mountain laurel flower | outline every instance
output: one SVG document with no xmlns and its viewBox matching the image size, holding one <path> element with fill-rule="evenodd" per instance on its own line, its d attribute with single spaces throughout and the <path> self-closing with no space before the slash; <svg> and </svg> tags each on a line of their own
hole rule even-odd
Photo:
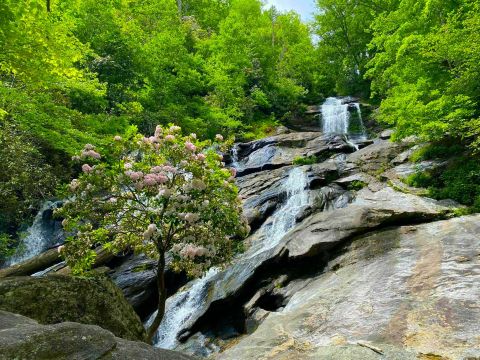
<svg viewBox="0 0 480 360">
<path fill-rule="evenodd" d="M 122 139 L 122 137 L 118 135 L 117 134 L 114 138 L 114 141 L 121 141 Z"/>
<path fill-rule="evenodd" d="M 125 163 L 124 165 L 124 169 L 128 169 L 126 170 L 132 169 L 133 165 L 130 163 Z"/>
<path fill-rule="evenodd" d="M 186 142 L 185 144 L 185 148 L 190 151 L 193 152 L 196 150 L 196 146 L 192 143 L 190 142 Z"/>
<path fill-rule="evenodd" d="M 127 175 L 129 176 L 131 180 L 136 181 L 140 180 L 143 176 L 143 173 L 140 171 L 136 172 L 131 172 Z"/>
<path fill-rule="evenodd" d="M 215 139 L 220 142 L 222 142 L 224 139 L 224 137 L 220 134 L 216 134 Z"/>
<path fill-rule="evenodd" d="M 167 188 L 162 188 L 161 190 L 160 188 L 158 195 L 161 196 L 165 197 L 166 198 L 170 197 L 172 194 L 172 190 Z"/>
<path fill-rule="evenodd" d="M 197 222 L 200 218 L 201 217 L 197 214 L 191 213 L 187 213 L 185 216 L 185 220 L 189 223 L 193 223 Z"/>
<path fill-rule="evenodd" d="M 202 161 L 204 161 L 206 158 L 205 154 L 201 153 L 197 155 L 197 160 Z"/>
<path fill-rule="evenodd" d="M 62 245 L 58 247 L 57 250 L 58 253 L 62 253 L 65 247 L 66 246 Z"/>
<path fill-rule="evenodd" d="M 158 182 L 157 178 L 157 174 L 146 174 L 144 178 L 144 184 L 147 186 L 152 186 L 157 185 Z"/>
<path fill-rule="evenodd" d="M 163 168 L 164 171 L 170 173 L 175 174 L 177 171 L 178 170 L 174 167 L 169 165 L 165 165 Z"/>
<path fill-rule="evenodd" d="M 230 172 L 232 176 L 232 177 L 236 177 L 237 173 L 237 170 L 234 168 L 230 168 Z"/>
<path fill-rule="evenodd" d="M 202 180 L 198 179 L 193 179 L 191 183 L 191 188 L 197 190 L 202 191 L 206 189 L 206 185 Z"/>
<path fill-rule="evenodd" d="M 191 133 L 190 136 L 191 138 L 196 139 L 197 139 L 197 135 L 195 133 Z"/>
<path fill-rule="evenodd" d="M 95 159 L 100 159 L 101 157 L 101 155 L 97 152 L 95 150 L 89 149 L 91 150 L 86 150 L 82 151 L 81 156 L 82 157 L 91 157 Z"/>
<path fill-rule="evenodd" d="M 85 173 L 89 173 L 93 171 L 93 167 L 92 167 L 88 164 L 83 164 L 82 167 L 82 171 Z"/>
<path fill-rule="evenodd" d="M 82 158 L 80 156 L 76 155 L 71 157 L 72 161 L 78 161 Z"/>
<path fill-rule="evenodd" d="M 181 129 L 181 127 L 173 125 L 174 126 L 171 126 L 169 130 L 170 130 L 170 132 L 174 133 L 180 131 Z"/>
<path fill-rule="evenodd" d="M 93 145 L 88 143 L 88 145 L 87 143 L 84 147 L 84 150 L 93 150 L 95 149 L 95 145 L 94 147 Z"/>
<path fill-rule="evenodd" d="M 70 190 L 73 191 L 77 189 L 80 184 L 78 180 L 79 179 L 73 179 L 69 185 Z M 83 166 L 82 169 L 83 171 Z"/>
<path fill-rule="evenodd" d="M 160 138 L 163 132 L 163 130 L 161 126 L 159 125 L 157 125 L 155 131 L 154 136 L 158 138 Z"/>
<path fill-rule="evenodd" d="M 165 140 L 169 142 L 171 142 L 175 141 L 175 136 L 170 134 L 166 136 L 165 135 Z"/>
<path fill-rule="evenodd" d="M 165 170 L 164 169 L 162 166 L 161 166 L 155 166 L 151 168 L 151 172 L 154 173 L 160 173 Z"/>
<path fill-rule="evenodd" d="M 181 257 L 189 259 L 194 259 L 195 257 L 199 257 L 206 256 L 208 252 L 206 248 L 197 246 L 192 244 L 188 244 L 183 247 L 183 248 L 179 253 Z"/>
</svg>

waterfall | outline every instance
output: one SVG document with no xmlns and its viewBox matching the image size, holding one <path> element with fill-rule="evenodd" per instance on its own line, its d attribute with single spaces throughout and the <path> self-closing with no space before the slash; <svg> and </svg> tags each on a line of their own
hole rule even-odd
<svg viewBox="0 0 480 360">
<path fill-rule="evenodd" d="M 362 117 L 360 105 L 358 102 L 352 102 L 352 98 L 337 98 L 331 97 L 326 99 L 321 108 L 322 130 L 324 134 L 330 134 L 343 135 L 347 136 L 347 140 L 356 148 L 355 141 L 361 141 L 366 140 L 366 133 Z"/>
<path fill-rule="evenodd" d="M 249 251 L 254 250 L 253 254 L 249 257 L 255 256 L 262 252 L 277 246 L 280 241 L 283 237 L 297 222 L 297 217 L 305 206 L 309 205 L 310 201 L 308 186 L 308 178 L 306 173 L 299 167 L 295 167 L 290 172 L 286 181 L 284 182 L 283 187 L 287 195 L 287 201 L 271 217 L 268 222 L 263 225 L 259 230 L 260 236 L 262 240 L 258 249 L 254 247 Z"/>
<path fill-rule="evenodd" d="M 201 278 L 194 281 L 191 287 L 185 290 L 179 292 L 167 299 L 165 315 L 159 328 L 156 333 L 153 341 L 154 346 L 166 349 L 174 349 L 178 343 L 177 336 L 185 322 L 194 314 L 196 310 L 201 304 L 207 290 L 207 285 L 210 279 L 219 272 L 219 268 L 212 268 Z M 151 325 L 158 311 L 155 311 L 149 318 L 145 324 L 147 328 Z"/>
<path fill-rule="evenodd" d="M 51 212 L 52 208 L 56 207 L 56 203 L 48 201 L 43 204 L 43 206 L 37 214 L 31 227 L 30 226 L 26 232 L 26 236 L 22 239 L 20 247 L 15 254 L 6 261 L 6 266 L 11 266 L 13 265 L 29 259 L 40 254 L 49 248 L 55 240 L 53 225 L 47 222 L 55 222 L 51 219 L 45 219 L 50 216 L 46 212 Z"/>
<path fill-rule="evenodd" d="M 239 259 L 246 257 L 249 258 L 255 256 L 276 246 L 287 232 L 296 225 L 296 219 L 302 209 L 310 203 L 307 174 L 301 168 L 297 167 L 292 169 L 283 185 L 285 191 L 287 195 L 287 200 L 270 218 L 268 222 L 259 229 L 259 242 L 248 249 L 246 253 L 240 255 Z M 190 287 L 183 291 L 179 292 L 167 299 L 165 316 L 154 338 L 154 346 L 167 349 L 174 349 L 178 344 L 177 336 L 180 332 L 185 324 L 203 303 L 210 281 L 219 271 L 217 268 L 212 268 L 201 278 L 194 281 Z M 146 328 L 151 325 L 157 312 L 154 312 L 149 318 L 145 324 Z"/>
</svg>

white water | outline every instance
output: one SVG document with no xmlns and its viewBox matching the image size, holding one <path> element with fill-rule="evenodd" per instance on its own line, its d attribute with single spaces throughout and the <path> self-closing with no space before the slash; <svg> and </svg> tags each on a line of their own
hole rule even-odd
<svg viewBox="0 0 480 360">
<path fill-rule="evenodd" d="M 48 246 L 51 234 L 49 231 L 44 228 L 43 219 L 44 212 L 52 207 L 53 203 L 46 201 L 36 216 L 32 225 L 27 231 L 27 235 L 22 240 L 20 250 L 6 261 L 6 265 L 9 266 L 16 264 L 29 259 L 45 251 Z"/>
<path fill-rule="evenodd" d="M 290 171 L 289 175 L 283 186 L 287 194 L 287 200 L 283 206 L 274 213 L 267 223 L 264 224 L 258 231 L 262 240 L 258 249 L 254 247 L 249 250 L 254 252 L 250 257 L 255 256 L 278 245 L 283 236 L 296 224 L 296 218 L 300 213 L 301 209 L 310 204 L 308 185 L 308 180 L 307 175 L 300 167 L 296 167 Z"/>
<path fill-rule="evenodd" d="M 155 335 L 153 342 L 156 347 L 167 349 L 174 349 L 178 343 L 177 336 L 185 322 L 189 320 L 201 304 L 207 290 L 207 285 L 210 279 L 219 272 L 219 268 L 212 268 L 201 278 L 194 281 L 191 287 L 184 291 L 179 292 L 167 299 L 165 315 L 160 326 Z M 147 328 L 151 325 L 158 311 L 155 311 L 149 318 L 145 324 Z"/>
<path fill-rule="evenodd" d="M 366 135 L 361 112 L 360 103 L 350 103 L 355 107 L 359 120 L 360 132 L 352 134 L 349 131 L 351 119 L 351 114 L 349 110 L 349 104 L 340 98 L 331 97 L 326 99 L 321 107 L 322 123 L 322 130 L 324 134 L 331 134 L 344 135 L 354 140 L 366 140 Z M 358 149 L 354 142 L 348 140 L 351 145 Z"/>
<path fill-rule="evenodd" d="M 249 249 L 243 256 L 253 257 L 276 246 L 287 232 L 296 224 L 296 218 L 304 206 L 308 205 L 310 201 L 308 189 L 308 181 L 307 174 L 299 168 L 294 168 L 290 173 L 283 186 L 287 194 L 287 200 L 284 205 L 271 216 L 268 222 L 259 229 L 261 242 Z M 167 349 L 174 349 L 178 344 L 177 336 L 183 328 L 183 326 L 199 308 L 202 304 L 208 290 L 208 282 L 220 271 L 214 267 L 208 271 L 205 276 L 193 282 L 192 286 L 184 291 L 178 293 L 167 299 L 165 316 L 154 338 L 154 346 Z M 146 328 L 152 323 L 157 312 L 154 312 L 149 318 L 145 324 Z"/>
</svg>

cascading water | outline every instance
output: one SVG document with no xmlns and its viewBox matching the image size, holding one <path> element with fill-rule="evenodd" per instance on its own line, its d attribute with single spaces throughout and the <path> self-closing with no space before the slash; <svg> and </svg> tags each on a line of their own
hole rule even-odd
<svg viewBox="0 0 480 360">
<path fill-rule="evenodd" d="M 352 102 L 350 98 L 337 98 L 331 97 L 326 99 L 326 100 L 321 107 L 321 112 L 322 130 L 324 134 L 341 135 L 345 135 L 354 147 L 357 148 L 355 142 L 367 140 L 366 134 L 361 112 L 360 104 L 357 102 Z"/>
<path fill-rule="evenodd" d="M 45 216 L 46 212 L 50 212 L 52 208 L 56 207 L 56 203 L 48 201 L 46 201 L 36 216 L 32 225 L 28 228 L 26 237 L 22 239 L 20 250 L 6 261 L 6 266 L 11 266 L 13 265 L 29 259 L 41 253 L 49 248 L 56 239 L 54 234 L 55 232 L 54 225 L 48 223 L 56 221 L 50 219 L 46 221 Z"/>
<path fill-rule="evenodd" d="M 201 303 L 202 298 L 206 295 L 207 285 L 211 278 L 219 272 L 218 268 L 211 268 L 202 278 L 195 280 L 191 287 L 184 291 L 179 292 L 167 299 L 165 315 L 159 328 L 153 340 L 154 346 L 166 349 L 173 349 L 178 343 L 177 336 L 183 325 L 194 313 L 196 309 Z M 155 311 L 149 318 L 145 324 L 147 328 L 151 325 L 158 311 Z"/>
<path fill-rule="evenodd" d="M 288 178 L 283 185 L 284 189 L 287 194 L 287 200 L 281 208 L 275 212 L 271 218 L 258 230 L 262 240 L 257 249 L 255 246 L 248 251 L 253 253 L 249 257 L 255 256 L 262 252 L 270 249 L 276 246 L 287 232 L 296 224 L 296 219 L 302 209 L 310 203 L 307 174 L 301 168 L 297 167 L 290 171 Z"/>
<path fill-rule="evenodd" d="M 259 234 L 259 242 L 254 245 L 238 258 L 251 258 L 278 245 L 283 236 L 295 225 L 297 217 L 302 209 L 310 203 L 307 174 L 300 168 L 294 168 L 290 173 L 283 186 L 287 195 L 287 199 L 283 206 L 279 209 L 270 217 L 269 221 L 258 230 Z M 192 286 L 185 290 L 178 293 L 167 299 L 165 316 L 154 338 L 154 346 L 169 349 L 174 349 L 178 344 L 177 336 L 181 331 L 183 326 L 197 310 L 202 304 L 211 280 L 219 271 L 215 268 L 209 270 L 205 276 L 193 282 Z M 150 326 L 154 319 L 156 311 L 149 318 L 145 324 L 146 327 Z"/>
</svg>

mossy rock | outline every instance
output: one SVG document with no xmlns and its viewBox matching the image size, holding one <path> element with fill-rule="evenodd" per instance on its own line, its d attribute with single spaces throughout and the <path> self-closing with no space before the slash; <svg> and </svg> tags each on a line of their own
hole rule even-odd
<svg viewBox="0 0 480 360">
<path fill-rule="evenodd" d="M 16 313 L 32 318 L 43 324 L 54 324 L 68 321 L 101 326 L 121 338 L 132 340 L 145 340 L 145 330 L 139 318 L 120 290 L 107 277 L 84 278 L 54 275 L 43 277 L 13 277 L 0 280 L 0 310 Z"/>
</svg>

